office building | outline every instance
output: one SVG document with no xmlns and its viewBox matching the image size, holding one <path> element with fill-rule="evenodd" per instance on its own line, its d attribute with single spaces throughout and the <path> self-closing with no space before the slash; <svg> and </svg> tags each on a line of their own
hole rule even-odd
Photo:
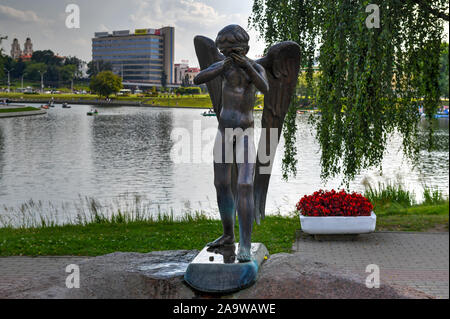
<svg viewBox="0 0 450 319">
<path fill-rule="evenodd" d="M 181 62 L 183 63 L 178 63 L 174 65 L 175 71 L 175 79 L 174 83 L 177 84 L 181 85 L 185 83 L 185 74 L 189 67 L 190 66 L 186 63 L 185 63 Z"/>
<path fill-rule="evenodd" d="M 111 33 L 105 32 L 97 32 L 92 40 L 92 55 L 94 63 L 100 60 L 111 63 L 113 67 L 113 72 L 122 77 L 125 85 L 128 83 L 146 84 L 161 86 L 163 74 L 166 74 L 166 84 L 169 85 L 175 83 L 174 60 L 174 27 L 164 27 L 160 29 L 136 29 L 133 34 L 129 30 L 119 31 L 115 31 Z"/>
<path fill-rule="evenodd" d="M 200 73 L 200 69 L 198 68 L 190 68 L 186 61 L 181 63 L 179 63 L 175 64 L 175 84 L 181 85 L 184 86 L 190 86 L 194 85 L 194 78 Z"/>
</svg>

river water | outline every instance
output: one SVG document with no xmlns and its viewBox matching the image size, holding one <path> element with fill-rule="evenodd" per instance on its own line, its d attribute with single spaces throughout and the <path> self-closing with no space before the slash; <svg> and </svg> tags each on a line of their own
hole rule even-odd
<svg viewBox="0 0 450 319">
<path fill-rule="evenodd" d="M 114 205 L 123 206 L 136 199 L 150 212 L 172 212 L 175 216 L 190 212 L 200 211 L 218 218 L 215 190 L 213 183 L 212 155 L 209 149 L 217 123 L 216 117 L 202 117 L 200 109 L 175 109 L 132 107 L 99 107 L 99 116 L 86 116 L 91 106 L 75 105 L 70 109 L 63 109 L 58 105 L 48 111 L 48 115 L 17 118 L 0 119 L 0 216 L 9 216 L 28 208 L 33 215 L 33 208 L 39 210 L 39 214 L 57 214 L 58 221 L 64 221 L 69 215 L 73 217 L 86 197 L 95 198 L 103 207 Z M 438 151 L 422 153 L 420 166 L 415 168 L 403 157 L 400 138 L 392 136 L 383 164 L 382 174 L 376 169 L 363 172 L 350 185 L 351 190 L 363 192 L 365 180 L 375 185 L 379 182 L 403 183 L 405 187 L 415 192 L 417 200 L 421 200 L 424 185 L 448 193 L 449 183 L 449 153 L 448 144 L 449 128 L 448 119 L 439 119 L 436 125 L 436 135 L 442 143 Z M 295 210 L 295 205 L 302 196 L 319 189 L 340 188 L 341 178 L 336 178 L 323 184 L 320 178 L 320 152 L 311 127 L 308 123 L 308 115 L 298 115 L 298 175 L 286 182 L 281 178 L 282 140 L 277 153 L 270 185 L 267 206 L 268 214 L 287 214 Z M 177 141 L 171 134 L 176 129 L 191 133 L 191 158 L 196 159 L 197 163 L 176 163 L 171 155 L 171 150 Z M 196 143 L 194 130 L 200 128 L 206 135 L 201 143 Z M 256 126 L 260 125 L 261 112 L 255 112 Z"/>
</svg>

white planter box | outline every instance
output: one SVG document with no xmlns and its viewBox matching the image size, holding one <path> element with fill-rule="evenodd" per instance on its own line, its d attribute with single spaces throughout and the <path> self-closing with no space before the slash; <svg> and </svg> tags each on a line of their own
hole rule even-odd
<svg viewBox="0 0 450 319">
<path fill-rule="evenodd" d="M 316 217 L 306 216 L 300 215 L 300 220 L 302 231 L 306 233 L 314 235 L 327 234 L 355 234 L 370 233 L 374 231 L 376 226 L 376 216 L 373 211 L 370 216 L 365 216 L 343 217 L 344 216 Z"/>
</svg>

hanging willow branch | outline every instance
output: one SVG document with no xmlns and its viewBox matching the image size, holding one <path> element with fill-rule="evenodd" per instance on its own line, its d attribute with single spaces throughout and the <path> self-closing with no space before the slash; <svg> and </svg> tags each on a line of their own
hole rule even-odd
<svg viewBox="0 0 450 319">
<path fill-rule="evenodd" d="M 328 1 L 312 0 L 254 0 L 253 9 L 249 24 L 258 31 L 269 46 L 278 41 L 295 40 L 303 49 L 304 65 L 311 79 L 314 59 L 317 55 L 320 73 L 315 103 L 322 114 L 314 121 L 317 131 L 316 135 L 321 148 L 322 179 L 327 179 L 342 173 L 346 183 L 363 169 L 375 166 L 380 168 L 389 134 L 396 131 L 402 136 L 404 153 L 411 159 L 417 161 L 419 149 L 418 136 L 419 106 L 423 106 L 430 122 L 437 109 L 440 101 L 439 82 L 439 61 L 443 30 L 443 19 L 448 21 L 448 16 L 440 14 L 448 5 L 448 0 L 427 1 L 415 0 L 379 0 L 375 1 L 351 0 Z M 368 15 L 365 10 L 368 4 L 378 4 L 380 11 L 380 28 L 368 28 L 365 22 Z M 291 143 L 295 137 L 295 121 L 287 121 L 284 135 Z M 288 173 L 284 168 L 290 168 L 289 162 L 296 164 L 292 149 L 286 150 L 283 162 L 284 175 Z M 432 147 L 432 125 L 429 125 L 429 147 Z"/>
</svg>

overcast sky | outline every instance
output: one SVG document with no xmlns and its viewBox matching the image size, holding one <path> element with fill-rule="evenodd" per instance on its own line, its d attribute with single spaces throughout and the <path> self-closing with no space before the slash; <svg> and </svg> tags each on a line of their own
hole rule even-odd
<svg viewBox="0 0 450 319">
<path fill-rule="evenodd" d="M 221 28 L 228 24 L 239 24 L 247 29 L 247 23 L 251 10 L 253 0 L 61 0 L 0 0 L 0 36 L 8 35 L 8 40 L 3 40 L 2 47 L 9 55 L 12 39 L 18 38 L 22 50 L 26 37 L 31 37 L 34 50 L 50 49 L 61 56 L 76 56 L 88 62 L 92 59 L 91 52 L 91 39 L 95 32 L 147 28 L 158 28 L 169 25 L 175 27 L 175 61 L 189 60 L 191 66 L 198 66 L 193 45 L 193 37 L 198 34 L 207 36 L 214 39 Z M 80 6 L 80 29 L 68 29 L 65 25 L 67 14 L 65 10 L 67 5 L 72 3 Z M 257 39 L 257 33 L 253 30 L 249 30 L 251 39 L 249 57 L 254 58 L 262 53 L 264 48 L 264 42 Z M 445 29 L 448 36 L 448 22 Z"/>
<path fill-rule="evenodd" d="M 86 61 L 91 61 L 91 39 L 95 32 L 145 28 L 159 28 L 163 26 L 175 26 L 175 61 L 189 60 L 191 66 L 198 66 L 193 45 L 193 37 L 198 34 L 207 36 L 214 39 L 221 28 L 228 24 L 239 24 L 248 30 L 247 23 L 251 10 L 253 0 L 111 0 L 0 0 L 0 35 L 7 35 L 8 39 L 2 42 L 3 49 L 9 55 L 11 47 L 12 39 L 18 38 L 22 50 L 26 37 L 31 37 L 34 50 L 50 49 L 62 56 L 74 55 Z M 80 29 L 68 29 L 65 25 L 67 15 L 65 11 L 67 4 L 77 4 L 80 8 Z M 264 42 L 257 40 L 256 32 L 249 30 L 251 36 L 249 57 L 254 58 L 264 50 Z"/>
</svg>

